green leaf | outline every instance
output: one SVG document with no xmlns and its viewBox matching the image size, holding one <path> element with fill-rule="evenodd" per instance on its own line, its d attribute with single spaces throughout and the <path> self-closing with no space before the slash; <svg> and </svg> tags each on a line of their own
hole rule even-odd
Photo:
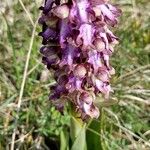
<svg viewBox="0 0 150 150">
<path fill-rule="evenodd" d="M 85 135 L 85 125 L 81 130 L 79 134 L 74 142 L 72 147 L 71 150 L 86 150 L 86 146 Z"/>
<path fill-rule="evenodd" d="M 69 137 L 67 131 L 61 131 L 60 136 L 60 150 L 69 150 Z"/>
<path fill-rule="evenodd" d="M 105 132 L 104 129 L 105 118 L 103 117 L 105 117 L 103 112 L 101 109 L 101 112 L 100 121 L 95 120 L 94 119 L 88 127 L 87 130 L 86 134 L 86 138 L 88 150 L 106 150 L 107 148 L 105 142 L 105 141 L 102 136 L 102 133 Z"/>
<path fill-rule="evenodd" d="M 100 123 L 94 120 L 93 120 L 89 127 L 89 131 L 88 129 L 86 133 L 88 135 L 86 137 L 88 150 L 102 150 L 102 148 L 100 136 Z M 98 134 L 99 132 L 99 136 Z"/>
<path fill-rule="evenodd" d="M 78 121 L 75 117 L 72 116 L 71 119 L 70 132 L 71 140 L 74 141 L 77 137 L 79 133 L 82 128 L 82 121 L 81 123 L 79 119 Z"/>
<path fill-rule="evenodd" d="M 71 140 L 72 138 L 73 144 L 71 150 L 86 150 L 86 124 L 83 125 L 80 121 L 81 120 L 78 120 L 73 117 L 72 116 L 71 123 L 71 128 L 70 126 L 71 130 L 70 128 Z"/>
</svg>

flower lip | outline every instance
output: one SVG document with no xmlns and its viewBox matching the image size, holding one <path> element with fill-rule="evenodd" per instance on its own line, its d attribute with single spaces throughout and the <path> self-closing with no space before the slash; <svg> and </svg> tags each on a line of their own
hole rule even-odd
<svg viewBox="0 0 150 150">
<path fill-rule="evenodd" d="M 99 52 L 95 50 L 90 51 L 88 53 L 88 58 L 89 56 L 88 60 L 88 64 L 89 62 L 92 66 L 95 73 L 99 70 L 97 69 L 102 66 L 102 60 L 101 56 Z"/>
<path fill-rule="evenodd" d="M 79 35 L 77 37 L 76 41 L 77 45 L 81 45 L 82 43 L 82 49 L 87 49 L 91 47 L 92 45 L 93 40 L 94 36 L 93 38 L 95 31 L 95 30 L 91 24 L 90 24 L 85 23 L 81 25 L 79 29 Z"/>
<path fill-rule="evenodd" d="M 105 21 L 108 25 L 115 26 L 118 22 L 117 17 L 120 16 L 121 13 L 120 10 L 113 6 L 109 4 L 104 4 L 102 5 L 96 6 L 100 8 Z"/>
</svg>

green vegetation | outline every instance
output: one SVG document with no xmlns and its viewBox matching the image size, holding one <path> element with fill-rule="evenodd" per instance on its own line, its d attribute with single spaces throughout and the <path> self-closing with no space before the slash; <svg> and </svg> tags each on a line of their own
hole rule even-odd
<svg viewBox="0 0 150 150">
<path fill-rule="evenodd" d="M 49 87 L 54 82 L 51 77 L 51 72 L 47 72 L 47 70 L 41 62 L 41 56 L 39 51 L 41 40 L 38 34 L 40 27 L 36 22 L 40 12 L 39 12 L 38 8 L 41 4 L 41 0 L 30 1 L 26 0 L 20 1 L 15 0 L 10 3 L 9 1 L 0 2 L 0 86 L 0 150 L 10 149 L 10 147 L 12 140 L 12 135 L 16 129 L 15 149 L 28 150 L 36 150 L 34 149 L 46 150 L 50 149 L 55 150 L 59 149 L 60 145 L 62 150 L 68 149 L 66 143 L 70 144 L 69 135 L 70 117 L 66 108 L 64 115 L 62 115 L 52 107 L 48 99 Z M 116 49 L 113 57 L 111 61 L 116 70 L 116 74 L 112 80 L 112 85 L 115 92 L 111 95 L 112 102 L 101 102 L 102 107 L 100 120 L 95 120 L 89 123 L 87 130 L 87 134 L 89 137 L 87 140 L 87 144 L 88 150 L 129 150 L 150 150 L 150 29 L 150 12 L 149 14 L 150 2 L 147 0 L 123 0 L 119 1 L 115 1 L 122 7 L 123 15 L 120 21 L 119 28 L 116 28 L 116 33 L 120 39 L 120 43 Z M 22 1 L 25 7 L 26 8 L 22 8 Z M 115 104 L 111 105 L 113 101 L 113 104 L 115 100 Z M 21 102 L 21 106 L 17 104 Z M 79 141 L 75 141 L 80 145 Z"/>
</svg>

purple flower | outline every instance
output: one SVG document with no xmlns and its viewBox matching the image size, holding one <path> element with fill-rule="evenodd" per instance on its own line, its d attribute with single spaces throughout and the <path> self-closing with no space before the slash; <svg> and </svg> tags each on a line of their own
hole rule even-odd
<svg viewBox="0 0 150 150">
<path fill-rule="evenodd" d="M 71 27 L 69 26 L 68 25 L 68 20 L 66 19 L 64 19 L 60 21 L 60 37 L 59 41 L 61 48 L 66 48 L 67 44 L 67 37 L 68 39 L 71 35 L 70 36 L 71 31 Z"/>
<path fill-rule="evenodd" d="M 41 10 L 43 10 L 43 13 L 46 14 L 50 11 L 54 2 L 54 0 L 45 0 L 45 6 L 44 7 L 40 7 Z"/>
<path fill-rule="evenodd" d="M 100 17 L 101 15 L 101 20 L 102 20 L 108 24 L 112 26 L 116 25 L 118 21 L 117 17 L 119 17 L 121 13 L 121 10 L 114 6 L 105 2 L 104 3 L 102 2 L 100 3 L 93 3 L 95 4 L 93 8 L 93 10 L 95 13 L 96 17 Z"/>
<path fill-rule="evenodd" d="M 121 12 L 117 7 L 108 3 L 108 0 L 71 0 L 68 2 L 57 0 L 46 0 L 44 7 L 39 8 L 43 11 L 43 13 L 38 22 L 43 26 L 43 30 L 39 34 L 43 39 L 42 45 L 45 45 L 41 47 L 40 51 L 43 56 L 43 63 L 50 69 L 54 71 L 54 78 L 56 81 L 55 85 L 51 87 L 51 91 L 50 98 L 58 110 L 62 111 L 64 106 L 66 102 L 71 102 L 75 106 L 77 113 L 80 113 L 82 119 L 93 118 L 98 118 L 100 114 L 99 110 L 94 103 L 95 99 L 98 94 L 102 94 L 106 100 L 112 91 L 110 84 L 110 78 L 115 72 L 110 63 L 110 57 L 114 51 L 114 45 L 118 43 L 118 38 L 110 31 L 109 27 L 112 26 L 112 27 L 116 25 Z"/>
<path fill-rule="evenodd" d="M 48 28 L 42 32 L 39 33 L 39 35 L 43 37 L 43 41 L 42 44 L 46 45 L 47 44 L 49 40 L 56 40 L 58 38 L 58 34 L 54 29 Z"/>
<path fill-rule="evenodd" d="M 55 65 L 55 67 L 57 63 L 58 64 L 60 60 L 57 54 L 58 52 L 57 53 L 57 48 L 53 46 L 43 46 L 43 48 L 42 46 L 40 50 L 41 54 L 43 54 L 42 62 L 43 60 L 43 62 L 47 67 L 49 69 L 53 66 L 51 65 Z"/>
<path fill-rule="evenodd" d="M 77 106 L 78 104 L 77 111 L 79 111 L 81 114 L 81 118 L 84 119 L 88 116 L 89 117 L 94 118 L 98 118 L 100 113 L 99 112 L 98 108 L 94 106 L 93 102 L 95 99 L 95 97 L 94 97 L 90 94 L 87 92 L 83 91 L 82 93 L 78 93 L 77 100 Z"/>
</svg>

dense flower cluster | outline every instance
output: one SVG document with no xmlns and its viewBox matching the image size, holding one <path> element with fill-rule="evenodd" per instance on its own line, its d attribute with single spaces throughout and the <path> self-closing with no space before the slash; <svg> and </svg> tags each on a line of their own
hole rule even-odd
<svg viewBox="0 0 150 150">
<path fill-rule="evenodd" d="M 40 50 L 43 55 L 43 63 L 50 69 L 54 70 L 54 77 L 57 83 L 51 87 L 51 93 L 50 98 L 55 105 L 59 110 L 63 110 L 64 104 L 68 97 L 71 102 L 75 105 L 77 111 L 81 114 L 81 118 L 84 119 L 88 117 L 94 118 L 98 118 L 99 114 L 99 110 L 94 104 L 95 99 L 98 94 L 102 93 L 106 99 L 109 97 L 109 93 L 112 91 L 110 85 L 109 81 L 111 76 L 115 73 L 114 68 L 111 67 L 109 63 L 109 58 L 112 54 L 114 45 L 118 43 L 118 38 L 109 30 L 108 26 L 115 26 L 118 21 L 117 19 L 120 15 L 120 10 L 107 2 L 108 0 L 45 0 L 45 6 L 40 8 L 43 12 L 41 18 L 40 16 L 39 22 L 43 27 L 43 31 L 39 35 L 43 37 L 43 45 Z"/>
</svg>

